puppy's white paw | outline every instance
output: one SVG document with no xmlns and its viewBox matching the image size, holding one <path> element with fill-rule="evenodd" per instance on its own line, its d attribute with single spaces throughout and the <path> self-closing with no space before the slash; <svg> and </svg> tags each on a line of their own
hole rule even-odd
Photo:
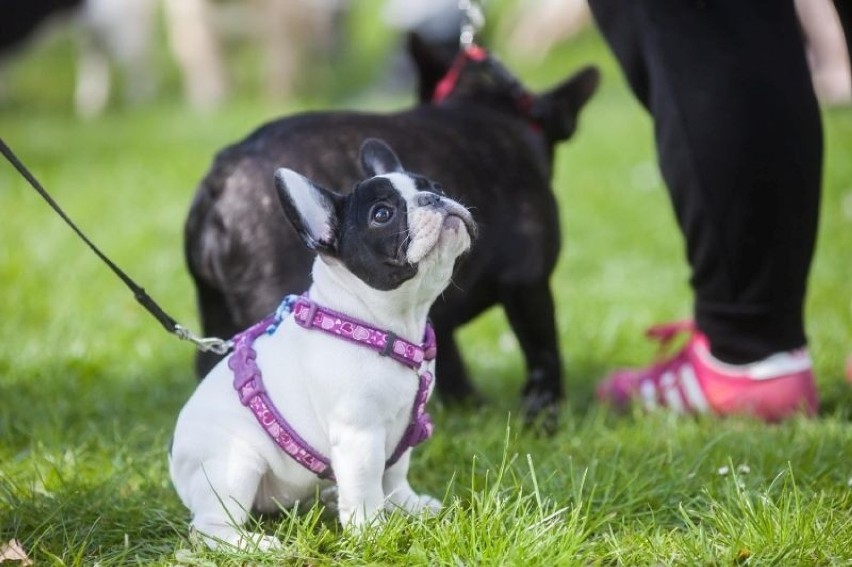
<svg viewBox="0 0 852 567">
<path fill-rule="evenodd" d="M 235 530 L 210 530 L 206 533 L 193 527 L 190 535 L 190 539 L 196 541 L 200 540 L 211 549 L 220 549 L 226 546 L 229 546 L 241 551 L 271 551 L 283 549 L 283 545 L 279 539 L 274 536 L 267 535 L 262 533 L 248 532 L 239 532 Z"/>
<path fill-rule="evenodd" d="M 417 503 L 416 510 L 412 512 L 418 514 L 437 515 L 443 508 L 441 501 L 429 495 L 422 494 L 417 496 Z"/>
<path fill-rule="evenodd" d="M 340 518 L 341 523 L 346 531 L 356 536 L 363 537 L 374 537 L 375 533 L 375 529 L 383 525 L 388 520 L 383 510 L 379 510 L 367 518 L 362 514 L 356 514 L 347 520 Z"/>
<path fill-rule="evenodd" d="M 426 494 L 421 495 L 411 491 L 406 494 L 396 493 L 389 498 L 386 506 L 386 510 L 391 511 L 400 509 L 411 515 L 418 515 L 422 514 L 435 515 L 442 509 L 442 503 L 438 500 Z"/>
<path fill-rule="evenodd" d="M 246 533 L 239 549 L 247 550 L 268 551 L 279 550 L 283 548 L 282 542 L 274 536 L 264 534 Z"/>
</svg>

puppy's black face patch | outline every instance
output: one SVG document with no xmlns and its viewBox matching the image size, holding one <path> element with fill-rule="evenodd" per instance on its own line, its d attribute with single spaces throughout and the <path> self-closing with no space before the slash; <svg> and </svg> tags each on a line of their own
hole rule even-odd
<svg viewBox="0 0 852 567">
<path fill-rule="evenodd" d="M 339 231 L 340 237 L 337 256 L 352 273 L 373 288 L 384 291 L 394 289 L 417 274 L 417 266 L 409 263 L 407 259 L 408 213 L 405 198 L 389 179 L 382 177 L 375 177 L 359 184 L 340 204 L 339 216 L 340 220 Z"/>
<path fill-rule="evenodd" d="M 424 191 L 434 193 L 440 196 L 446 196 L 446 193 L 440 184 L 424 176 L 412 173 L 407 173 L 412 180 L 417 191 Z"/>
</svg>

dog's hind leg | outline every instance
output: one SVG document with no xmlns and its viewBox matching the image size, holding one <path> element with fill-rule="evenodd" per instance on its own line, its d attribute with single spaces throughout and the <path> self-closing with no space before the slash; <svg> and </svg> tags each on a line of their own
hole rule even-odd
<svg viewBox="0 0 852 567">
<path fill-rule="evenodd" d="M 548 432 L 552 433 L 556 426 L 559 404 L 563 397 L 562 370 L 555 319 L 553 296 L 547 281 L 543 280 L 534 284 L 513 286 L 504 290 L 501 296 L 504 309 L 510 324 L 518 339 L 525 358 L 527 370 L 527 380 L 523 390 L 524 418 L 528 425 L 539 424 Z"/>
<path fill-rule="evenodd" d="M 182 495 L 193 516 L 191 524 L 192 529 L 208 547 L 216 548 L 224 544 L 244 550 L 266 550 L 280 547 L 280 541 L 273 536 L 245 531 L 241 528 L 247 520 L 264 471 L 260 465 L 244 458 L 231 455 L 226 458 L 204 461 L 191 476 L 188 486 L 188 491 Z"/>
</svg>

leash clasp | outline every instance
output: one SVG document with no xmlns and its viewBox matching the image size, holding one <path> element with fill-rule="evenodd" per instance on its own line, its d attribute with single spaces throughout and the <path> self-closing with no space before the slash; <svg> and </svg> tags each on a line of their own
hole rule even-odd
<svg viewBox="0 0 852 567">
<path fill-rule="evenodd" d="M 233 347 L 233 342 L 229 340 L 225 340 L 214 337 L 200 337 L 178 324 L 174 326 L 174 334 L 181 339 L 191 342 L 202 352 L 211 352 L 218 355 L 223 355 L 228 353 Z"/>
<path fill-rule="evenodd" d="M 459 42 L 462 49 L 466 50 L 473 45 L 476 33 L 484 26 L 485 20 L 484 14 L 482 8 L 476 0 L 458 0 L 458 7 L 463 13 Z"/>
</svg>

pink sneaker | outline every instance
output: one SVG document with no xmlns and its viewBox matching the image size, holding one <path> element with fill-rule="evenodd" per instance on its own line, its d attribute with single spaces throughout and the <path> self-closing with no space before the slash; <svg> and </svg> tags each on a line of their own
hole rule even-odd
<svg viewBox="0 0 852 567">
<path fill-rule="evenodd" d="M 599 384 L 597 392 L 598 399 L 622 409 L 635 401 L 650 409 L 662 407 L 678 413 L 713 413 L 719 415 L 752 415 L 771 422 L 778 421 L 800 412 L 812 417 L 817 411 L 819 403 L 810 360 L 807 349 L 778 353 L 758 362 L 744 365 L 732 365 L 720 361 L 711 355 L 706 337 L 688 321 L 651 327 L 646 334 L 666 346 L 679 334 L 686 332 L 690 334 L 684 348 L 671 358 L 643 369 L 622 369 L 614 372 Z"/>
</svg>

